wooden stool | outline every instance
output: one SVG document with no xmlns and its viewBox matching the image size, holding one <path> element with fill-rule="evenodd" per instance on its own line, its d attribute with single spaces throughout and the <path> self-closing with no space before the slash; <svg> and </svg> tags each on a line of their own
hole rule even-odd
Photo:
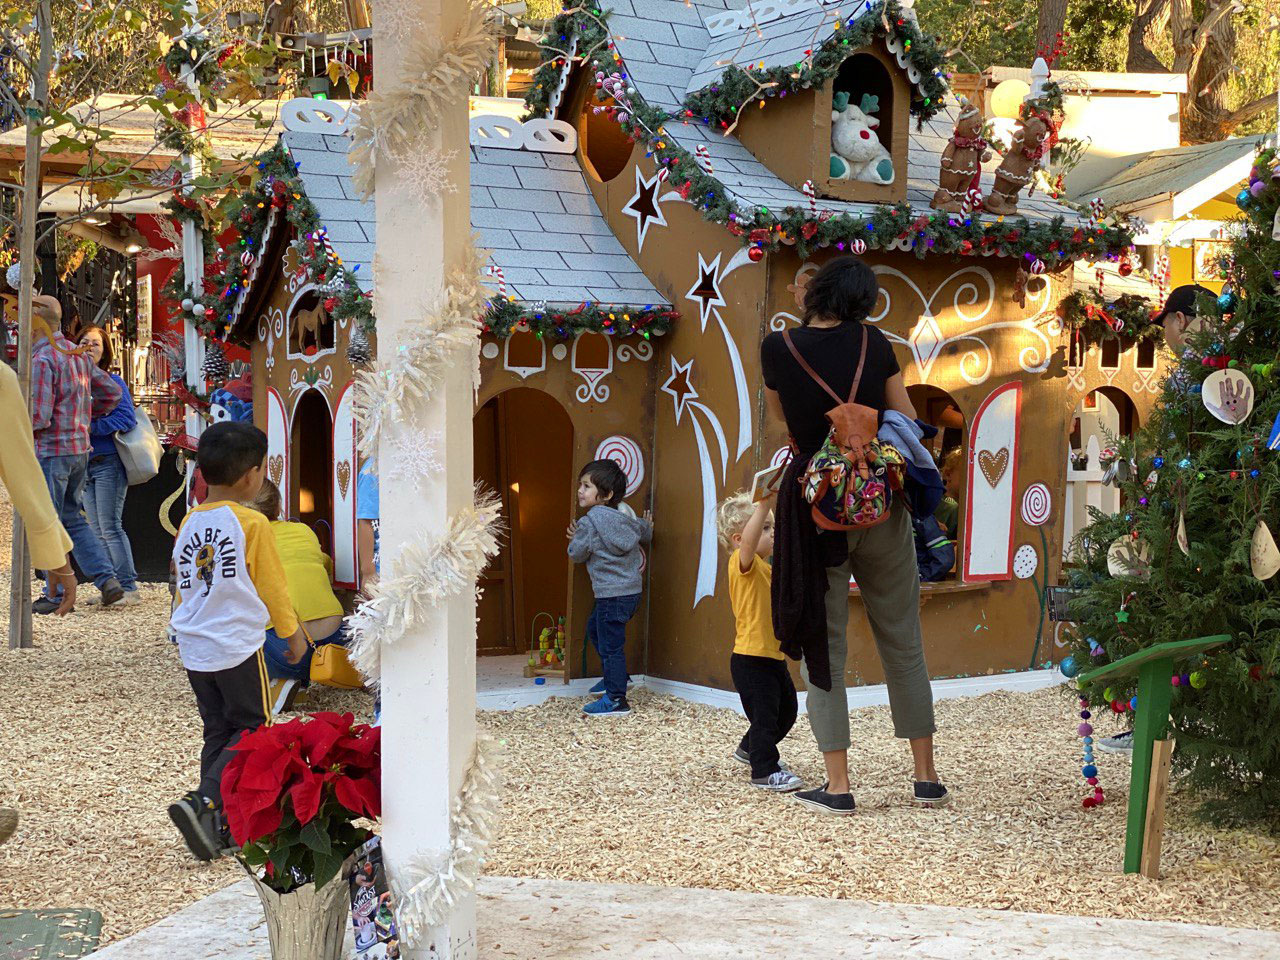
<svg viewBox="0 0 1280 960">
<path fill-rule="evenodd" d="M 1081 690 L 1100 680 L 1138 676 L 1138 703 L 1135 719 L 1124 865 L 1124 873 L 1140 873 L 1151 878 L 1158 876 L 1164 817 L 1164 802 L 1174 741 L 1167 738 L 1175 662 L 1198 654 L 1231 641 L 1230 635 L 1217 636 L 1158 644 L 1079 676 L 1078 683 Z M 1157 776 L 1152 777 L 1153 765 Z"/>
</svg>

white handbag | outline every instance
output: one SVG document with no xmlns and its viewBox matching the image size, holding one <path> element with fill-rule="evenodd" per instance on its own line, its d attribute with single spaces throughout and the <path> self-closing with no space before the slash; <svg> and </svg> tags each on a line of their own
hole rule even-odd
<svg viewBox="0 0 1280 960">
<path fill-rule="evenodd" d="M 113 436 L 117 452 L 125 468 L 128 485 L 132 486 L 145 483 L 158 475 L 163 452 L 163 448 L 147 410 L 139 405 L 135 410 L 136 426 L 127 432 L 116 432 Z"/>
</svg>

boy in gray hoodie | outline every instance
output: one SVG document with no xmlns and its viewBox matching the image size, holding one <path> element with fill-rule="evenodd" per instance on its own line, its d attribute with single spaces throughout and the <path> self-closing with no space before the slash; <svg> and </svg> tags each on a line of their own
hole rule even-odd
<svg viewBox="0 0 1280 960">
<path fill-rule="evenodd" d="M 617 716 L 631 713 L 626 693 L 629 678 L 625 657 L 626 626 L 638 607 L 642 589 L 641 571 L 643 559 L 639 544 L 650 542 L 652 531 L 651 515 L 647 510 L 643 519 L 618 509 L 626 490 L 627 478 L 615 460 L 596 460 L 586 465 L 580 473 L 577 494 L 579 506 L 588 512 L 568 528 L 568 555 L 576 563 L 586 563 L 596 601 L 587 624 L 588 637 L 601 657 L 604 679 L 591 690 L 602 694 L 600 699 L 586 705 L 582 711 L 589 716 Z"/>
</svg>

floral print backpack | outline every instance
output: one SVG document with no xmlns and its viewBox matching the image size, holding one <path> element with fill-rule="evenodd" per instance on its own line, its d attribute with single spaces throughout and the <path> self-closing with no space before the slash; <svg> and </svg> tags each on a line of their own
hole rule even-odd
<svg viewBox="0 0 1280 960">
<path fill-rule="evenodd" d="M 877 438 L 879 419 L 876 409 L 855 402 L 867 354 L 868 330 L 863 325 L 860 358 L 848 399 L 843 401 L 812 368 L 795 347 L 787 330 L 782 335 L 797 364 L 838 404 L 825 414 L 831 425 L 825 442 L 808 462 L 801 478 L 804 497 L 810 505 L 815 525 L 824 530 L 856 530 L 876 525 L 889 517 L 893 493 L 902 490 L 905 474 L 905 458 L 896 447 Z"/>
</svg>

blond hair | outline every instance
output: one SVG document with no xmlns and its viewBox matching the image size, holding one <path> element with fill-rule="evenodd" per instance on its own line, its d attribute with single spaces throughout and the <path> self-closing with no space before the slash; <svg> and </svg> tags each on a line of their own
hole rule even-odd
<svg viewBox="0 0 1280 960">
<path fill-rule="evenodd" d="M 740 490 L 720 503 L 717 510 L 717 527 L 719 540 L 726 550 L 734 550 L 733 536 L 740 535 L 755 509 L 749 493 Z"/>
<path fill-rule="evenodd" d="M 942 464 L 942 471 L 946 472 L 960 465 L 963 454 L 963 448 L 959 446 L 953 448 L 944 456 Z"/>
<path fill-rule="evenodd" d="M 271 521 L 279 520 L 283 505 L 280 491 L 276 484 L 270 479 L 264 477 L 259 491 L 256 497 L 245 505 L 265 515 Z"/>
</svg>

